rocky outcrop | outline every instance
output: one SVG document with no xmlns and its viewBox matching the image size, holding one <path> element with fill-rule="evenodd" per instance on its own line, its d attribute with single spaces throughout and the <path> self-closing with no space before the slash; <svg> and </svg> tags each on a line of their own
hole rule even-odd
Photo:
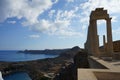
<svg viewBox="0 0 120 80">
<path fill-rule="evenodd" d="M 74 63 L 71 63 L 62 67 L 59 72 L 55 77 L 54 80 L 77 80 L 77 69 L 80 68 L 89 68 L 88 58 L 86 57 L 88 57 L 87 53 L 83 50 L 82 50 L 78 52 L 77 52 L 74 57 Z"/>
<path fill-rule="evenodd" d="M 65 52 L 60 54 L 60 57 L 72 58 L 73 59 L 76 54 L 80 51 L 82 50 L 77 46 L 76 46 L 71 49 Z"/>
<path fill-rule="evenodd" d="M 19 71 L 25 71 L 29 74 L 32 79 L 33 80 L 49 80 L 55 77 L 55 75 L 59 73 L 59 72 L 65 65 L 67 69 L 67 70 L 64 71 L 66 71 L 69 70 L 70 71 L 69 69 L 73 67 L 72 65 L 68 67 L 66 66 L 68 65 L 72 63 L 73 62 L 73 58 L 76 54 L 77 53 L 82 50 L 78 47 L 74 47 L 71 49 L 67 50 L 67 51 L 60 54 L 61 55 L 55 58 L 50 58 L 37 60 L 33 61 L 17 62 L 10 63 L 4 62 L 0 62 L 0 69 L 4 75 L 9 74 L 12 72 Z M 72 72 L 68 72 L 70 73 Z"/>
<path fill-rule="evenodd" d="M 76 67 L 77 68 L 89 68 L 88 55 L 85 51 L 81 51 L 77 53 L 74 57 L 74 63 Z"/>
<path fill-rule="evenodd" d="M 76 73 L 74 64 L 70 63 L 72 64 L 70 64 L 67 66 L 62 67 L 59 72 L 60 73 L 56 74 L 55 78 L 52 80 L 76 80 Z"/>
</svg>

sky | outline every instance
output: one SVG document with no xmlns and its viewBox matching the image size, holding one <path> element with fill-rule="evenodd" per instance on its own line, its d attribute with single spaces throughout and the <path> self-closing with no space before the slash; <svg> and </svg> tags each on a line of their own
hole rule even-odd
<svg viewBox="0 0 120 80">
<path fill-rule="evenodd" d="M 55 49 L 70 48 L 76 46 L 80 46 L 78 47 L 83 48 L 86 41 L 87 33 L 89 22 L 89 16 L 92 10 L 95 10 L 95 8 L 99 8 L 104 7 L 104 10 L 108 10 L 110 17 L 112 17 L 112 28 L 113 40 L 120 40 L 120 6 L 120 0 L 0 0 L 0 50 L 17 50 L 32 49 L 36 50 L 37 49 Z M 106 21 L 104 20 L 97 20 L 97 25 L 100 43 L 101 46 L 102 44 L 102 35 L 106 35 Z"/>
</svg>

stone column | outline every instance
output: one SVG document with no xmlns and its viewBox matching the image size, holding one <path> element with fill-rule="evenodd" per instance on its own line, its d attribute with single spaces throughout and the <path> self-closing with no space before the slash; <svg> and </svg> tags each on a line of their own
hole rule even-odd
<svg viewBox="0 0 120 80">
<path fill-rule="evenodd" d="M 92 33 L 93 37 L 93 39 L 94 45 L 93 43 L 94 47 L 94 53 L 96 57 L 99 57 L 99 45 L 97 32 L 97 27 L 96 20 L 94 20 L 92 21 L 93 25 L 92 27 L 93 31 L 93 35 Z"/>
<path fill-rule="evenodd" d="M 113 48 L 112 35 L 111 22 L 111 18 L 108 18 L 106 19 L 107 23 L 107 50 L 108 56 L 112 56 L 113 52 Z"/>
<path fill-rule="evenodd" d="M 100 46 L 99 41 L 99 35 L 97 35 L 97 40 L 98 38 L 97 42 L 98 40 L 98 47 L 99 49 L 99 44 Z"/>
<path fill-rule="evenodd" d="M 93 51 L 94 50 L 92 45 L 91 44 L 93 43 L 92 38 L 92 28 L 90 24 L 89 29 L 89 42 L 88 40 L 89 44 L 89 50 L 91 54 Z"/>
<path fill-rule="evenodd" d="M 106 42 L 105 35 L 103 35 L 103 42 L 104 48 L 104 52 L 106 52 Z"/>
<path fill-rule="evenodd" d="M 89 47 L 91 54 L 95 55 L 94 54 L 93 51 L 94 53 L 94 46 L 93 43 L 94 45 L 93 37 L 94 39 L 93 34 L 93 30 L 92 26 L 93 28 L 93 23 L 91 19 L 90 21 L 89 32 L 88 36 L 89 34 Z"/>
</svg>

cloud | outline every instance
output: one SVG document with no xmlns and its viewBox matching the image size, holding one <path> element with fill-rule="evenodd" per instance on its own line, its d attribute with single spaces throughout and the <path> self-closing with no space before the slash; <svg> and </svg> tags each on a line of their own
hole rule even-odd
<svg viewBox="0 0 120 80">
<path fill-rule="evenodd" d="M 83 11 L 80 13 L 80 22 L 82 25 L 86 25 L 88 28 L 89 22 L 89 16 L 91 12 L 92 11 L 96 9 L 94 8 L 101 8 L 101 7 L 105 9 L 103 10 L 107 10 L 109 15 L 110 15 L 111 18 L 112 16 L 112 23 L 114 26 L 112 30 L 114 37 L 113 35 L 113 40 L 118 39 L 119 39 L 120 32 L 120 28 L 118 28 L 116 27 L 120 24 L 118 24 L 119 20 L 120 9 L 119 5 L 120 7 L 120 0 L 88 0 L 88 1 L 81 4 L 80 5 L 79 7 L 81 8 L 79 9 Z M 98 26 L 103 25 L 105 25 L 103 23 L 107 22 L 105 21 L 101 20 L 103 21 L 98 21 Z M 104 30 L 103 29 L 99 31 L 101 36 L 103 33 L 106 34 Z"/>
<path fill-rule="evenodd" d="M 34 31 L 41 32 L 50 35 L 56 35 L 69 36 L 73 36 L 84 35 L 78 31 L 80 30 L 75 30 L 77 29 L 73 28 L 77 26 L 70 26 L 73 24 L 73 20 L 78 20 L 80 23 L 82 30 L 84 30 L 87 28 L 89 21 L 89 17 L 91 10 L 93 10 L 98 7 L 103 7 L 109 11 L 110 15 L 114 16 L 113 17 L 112 21 L 115 22 L 117 21 L 117 16 L 113 14 L 119 14 L 120 12 L 120 7 L 119 9 L 120 1 L 120 0 L 89 0 L 81 4 L 79 5 L 81 6 L 75 5 L 73 6 L 68 9 L 57 9 L 52 8 L 54 4 L 55 4 L 59 1 L 57 0 L 15 0 L 13 3 L 13 0 L 1 0 L 0 3 L 0 12 L 1 10 L 0 17 L 0 22 L 2 22 L 8 18 L 17 17 L 15 18 L 21 19 L 25 19 L 22 23 L 23 26 L 27 26 L 29 28 Z M 48 18 L 44 18 L 42 15 L 43 18 L 40 18 L 40 17 L 45 11 L 49 14 L 45 16 Z M 73 0 L 65 0 L 68 2 L 72 2 L 73 3 L 77 1 Z"/>
<path fill-rule="evenodd" d="M 29 38 L 35 38 L 33 39 L 40 38 L 40 36 L 38 35 L 29 35 Z"/>
<path fill-rule="evenodd" d="M 76 7 L 70 10 L 58 10 L 57 12 L 56 19 L 59 20 L 63 20 L 61 19 L 66 20 L 70 20 L 76 17 L 78 17 L 76 14 L 76 13 L 79 9 L 80 8 Z"/>
<path fill-rule="evenodd" d="M 50 0 L 17 0 L 13 2 L 12 0 L 1 0 L 0 3 L 0 11 L 1 11 L 0 15 L 1 13 L 0 18 L 0 22 L 4 21 L 5 19 L 13 17 L 17 17 L 18 19 L 25 18 L 27 22 L 31 23 L 32 24 L 37 22 L 38 20 L 37 21 L 38 16 L 44 12 L 45 10 L 50 9 L 54 2 L 53 2 Z"/>
<path fill-rule="evenodd" d="M 117 28 L 119 29 L 112 30 L 113 34 L 118 35 L 119 37 L 120 33 L 120 28 Z"/>
<path fill-rule="evenodd" d="M 87 27 L 86 25 L 83 25 L 82 28 L 83 32 Z"/>
<path fill-rule="evenodd" d="M 65 0 L 68 2 L 74 2 L 74 0 Z"/>
<path fill-rule="evenodd" d="M 58 0 L 53 0 L 51 1 L 55 4 L 58 3 Z"/>
<path fill-rule="evenodd" d="M 55 13 L 55 10 L 50 10 L 49 15 L 50 18 L 52 18 Z"/>
<path fill-rule="evenodd" d="M 8 23 L 13 24 L 17 23 L 15 22 L 17 21 L 8 21 Z"/>
<path fill-rule="evenodd" d="M 41 19 L 35 23 L 33 24 L 28 23 L 30 22 L 24 22 L 23 25 L 25 26 L 29 26 L 30 29 L 35 31 L 40 32 L 51 35 L 64 36 L 73 36 L 77 35 L 75 36 L 81 35 L 81 33 L 77 32 L 71 28 L 71 25 L 70 27 L 73 18 L 78 17 L 74 14 L 77 12 L 78 8 L 76 6 L 74 9 L 70 10 L 50 10 L 49 15 L 50 19 L 51 18 L 55 17 L 54 18 L 53 20 L 49 19 Z"/>
<path fill-rule="evenodd" d="M 63 20 L 58 20 L 51 22 L 48 20 L 42 19 L 44 20 L 39 21 L 39 23 L 35 24 L 33 25 L 35 26 L 31 26 L 31 30 L 33 30 L 39 32 L 46 33 L 50 35 L 64 36 L 68 37 L 67 36 L 69 37 L 72 36 L 79 36 L 83 35 L 79 32 L 77 32 L 72 29 L 71 29 L 70 25 L 70 21 L 66 20 L 61 21 Z M 42 26 L 44 27 L 41 27 Z"/>
<path fill-rule="evenodd" d="M 120 33 L 120 28 L 118 26 L 117 28 L 112 30 L 113 38 L 114 42 L 116 40 L 120 40 L 120 35 L 119 37 Z"/>
<path fill-rule="evenodd" d="M 81 10 L 82 8 L 81 18 L 81 22 L 84 23 L 89 22 L 89 16 L 91 11 L 94 10 L 96 9 L 94 8 L 104 7 L 104 9 L 108 10 L 108 13 L 113 16 L 113 20 L 111 21 L 115 22 L 113 21 L 117 21 L 115 20 L 117 16 L 113 15 L 115 14 L 119 14 L 120 12 L 120 7 L 119 9 L 120 1 L 120 0 L 88 0 L 87 2 L 80 4 Z"/>
<path fill-rule="evenodd" d="M 59 35 L 60 33 L 60 36 L 64 36 L 65 38 L 65 36 L 69 37 L 73 36 L 74 37 L 82 37 L 84 35 L 82 33 L 74 31 L 71 31 L 67 30 L 69 31 L 64 30 L 60 30 L 59 33 L 58 31 L 56 35 Z"/>
<path fill-rule="evenodd" d="M 52 7 L 54 4 L 58 2 L 58 0 L 17 0 L 13 2 L 14 1 L 8 0 L 1 0 L 0 10 L 1 12 L 0 18 L 0 22 L 1 22 L 7 19 L 8 18 L 17 17 L 19 19 L 23 18 L 26 20 L 22 22 L 23 27 L 24 26 L 28 26 L 27 27 L 34 31 L 40 32 L 51 35 L 58 35 L 71 36 L 79 34 L 79 33 L 71 29 L 73 28 L 70 27 L 71 21 L 71 19 L 75 17 L 75 11 L 76 13 L 78 9 L 76 8 L 72 10 L 56 10 L 58 11 L 54 10 L 50 10 L 49 14 L 49 18 L 50 17 L 52 18 L 54 15 L 54 19 L 53 20 L 45 19 L 38 19 L 41 14 Z M 7 23 L 14 23 L 16 22 L 10 21 Z M 69 2 L 73 2 L 73 0 L 68 0 Z M 39 37 L 37 36 L 29 36 L 32 37 Z"/>
<path fill-rule="evenodd" d="M 112 20 L 110 21 L 115 22 L 119 21 L 117 20 L 117 16 L 112 16 Z"/>
</svg>

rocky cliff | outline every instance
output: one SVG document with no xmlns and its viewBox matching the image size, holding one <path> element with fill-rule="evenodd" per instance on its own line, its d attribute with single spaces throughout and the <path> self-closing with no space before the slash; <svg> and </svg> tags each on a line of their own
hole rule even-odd
<svg viewBox="0 0 120 80">
<path fill-rule="evenodd" d="M 3 75 L 9 74 L 13 72 L 20 71 L 25 71 L 29 74 L 32 79 L 33 80 L 52 80 L 58 73 L 63 71 L 65 69 L 61 70 L 64 66 L 66 68 L 65 71 L 67 71 L 73 67 L 73 65 L 72 65 L 68 67 L 67 66 L 71 64 L 72 62 L 73 64 L 73 57 L 80 51 L 82 50 L 80 48 L 76 46 L 77 47 L 73 47 L 72 49 L 67 50 L 64 52 L 60 54 L 61 55 L 55 58 L 50 58 L 39 60 L 32 61 L 18 62 L 14 62 L 10 63 L 6 62 L 0 62 L 0 70 L 2 71 Z"/>
<path fill-rule="evenodd" d="M 81 50 L 75 54 L 74 57 L 74 62 L 69 64 L 70 65 L 66 65 L 60 69 L 59 73 L 55 76 L 54 80 L 77 80 L 77 69 L 80 68 L 89 68 L 88 57 L 87 53 L 83 50 Z M 73 51 L 75 50 L 76 51 L 74 48 Z"/>
</svg>

